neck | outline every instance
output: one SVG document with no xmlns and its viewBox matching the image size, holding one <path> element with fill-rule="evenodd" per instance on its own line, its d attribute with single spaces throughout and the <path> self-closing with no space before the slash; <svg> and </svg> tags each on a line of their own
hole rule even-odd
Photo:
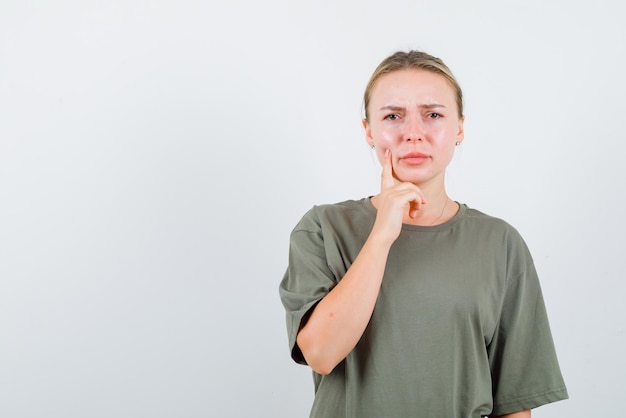
<svg viewBox="0 0 626 418">
<path fill-rule="evenodd" d="M 412 218 L 408 216 L 408 209 L 403 218 L 403 223 L 412 225 L 427 226 L 432 226 L 441 224 L 446 222 L 455 216 L 459 209 L 459 205 L 448 196 L 446 190 L 443 175 L 429 182 L 417 185 L 423 192 L 426 203 L 418 212 L 416 217 Z M 373 206 L 378 209 L 378 194 L 371 199 Z"/>
<path fill-rule="evenodd" d="M 425 198 L 427 203 L 418 212 L 416 217 L 412 218 L 408 216 L 408 209 L 403 218 L 403 223 L 412 225 L 427 226 L 432 226 L 441 224 L 446 222 L 456 215 L 459 205 L 448 197 L 445 189 L 441 189 L 438 194 L 426 194 Z M 373 206 L 378 209 L 378 194 L 371 199 Z"/>
<path fill-rule="evenodd" d="M 426 205 L 424 205 L 415 218 L 410 218 L 407 213 L 404 217 L 403 222 L 409 224 L 427 226 L 437 225 L 445 222 L 454 216 L 458 205 L 450 199 L 447 194 L 445 188 L 441 188 L 437 193 L 427 193 L 425 190 Z"/>
</svg>

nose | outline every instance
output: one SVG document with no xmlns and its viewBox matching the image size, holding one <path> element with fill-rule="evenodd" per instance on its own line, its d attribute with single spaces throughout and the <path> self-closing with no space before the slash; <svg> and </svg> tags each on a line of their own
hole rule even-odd
<svg viewBox="0 0 626 418">
<path fill-rule="evenodd" d="M 406 119 L 404 134 L 404 140 L 409 141 L 424 141 L 424 128 L 421 120 L 415 117 L 411 117 Z"/>
</svg>

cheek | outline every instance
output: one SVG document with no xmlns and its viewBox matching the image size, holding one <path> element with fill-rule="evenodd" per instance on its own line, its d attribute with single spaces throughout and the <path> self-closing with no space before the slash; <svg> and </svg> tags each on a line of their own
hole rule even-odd
<svg viewBox="0 0 626 418">
<path fill-rule="evenodd" d="M 438 126 L 432 128 L 429 133 L 431 138 L 435 141 L 446 147 L 451 145 L 453 148 L 455 143 L 458 139 L 457 135 L 458 129 L 452 126 Z"/>
<path fill-rule="evenodd" d="M 373 135 L 375 145 L 376 155 L 378 160 L 382 165 L 385 159 L 385 151 L 390 150 L 394 155 L 397 148 L 398 141 L 397 136 L 387 130 L 379 130 L 376 135 Z"/>
<path fill-rule="evenodd" d="M 443 139 L 443 138 L 450 137 L 451 135 L 452 130 L 449 125 L 443 124 L 437 124 L 430 127 L 429 128 L 428 133 L 431 137 Z"/>
<path fill-rule="evenodd" d="M 392 146 L 395 142 L 396 135 L 388 130 L 379 129 L 372 132 L 372 137 L 377 148 L 383 149 L 383 153 L 385 148 Z"/>
<path fill-rule="evenodd" d="M 389 141 L 379 140 L 377 141 L 376 142 L 376 155 L 381 164 L 385 157 L 385 152 L 389 149 L 393 154 L 394 148 Z"/>
<path fill-rule="evenodd" d="M 384 149 L 382 146 L 378 146 L 376 149 L 376 156 L 381 166 L 384 164 L 385 153 L 387 148 L 385 147 Z"/>
</svg>

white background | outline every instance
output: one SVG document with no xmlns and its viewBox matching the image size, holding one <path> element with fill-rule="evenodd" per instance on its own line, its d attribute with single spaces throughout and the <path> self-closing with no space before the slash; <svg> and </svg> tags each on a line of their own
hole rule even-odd
<svg viewBox="0 0 626 418">
<path fill-rule="evenodd" d="M 626 70 L 624 13 L 619 1 L 336 1 L 239 0 L 231 1 L 0 1 L 0 417 L 305 417 L 314 395 L 310 371 L 290 362 L 283 311 L 277 289 L 287 263 L 288 234 L 309 207 L 377 193 L 379 168 L 367 146 L 360 126 L 362 93 L 371 72 L 384 57 L 398 49 L 419 48 L 443 58 L 457 76 L 466 94 L 466 137 L 448 171 L 448 189 L 453 198 L 513 223 L 528 242 L 540 273 L 557 349 L 572 399 L 537 409 L 535 417 L 620 416 L 626 370 L 624 235 Z"/>
</svg>

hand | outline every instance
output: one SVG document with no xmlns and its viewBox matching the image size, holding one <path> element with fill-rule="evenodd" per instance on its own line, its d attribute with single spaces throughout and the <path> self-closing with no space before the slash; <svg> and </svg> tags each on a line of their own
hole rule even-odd
<svg viewBox="0 0 626 418">
<path fill-rule="evenodd" d="M 381 181 L 381 190 L 377 198 L 377 217 L 372 232 L 388 239 L 391 243 L 395 241 L 399 235 L 404 217 L 408 213 L 409 218 L 415 218 L 418 212 L 426 202 L 422 190 L 418 188 L 415 184 L 408 182 L 402 182 L 396 178 L 393 171 L 392 156 L 391 150 L 386 150 L 382 168 Z"/>
</svg>

